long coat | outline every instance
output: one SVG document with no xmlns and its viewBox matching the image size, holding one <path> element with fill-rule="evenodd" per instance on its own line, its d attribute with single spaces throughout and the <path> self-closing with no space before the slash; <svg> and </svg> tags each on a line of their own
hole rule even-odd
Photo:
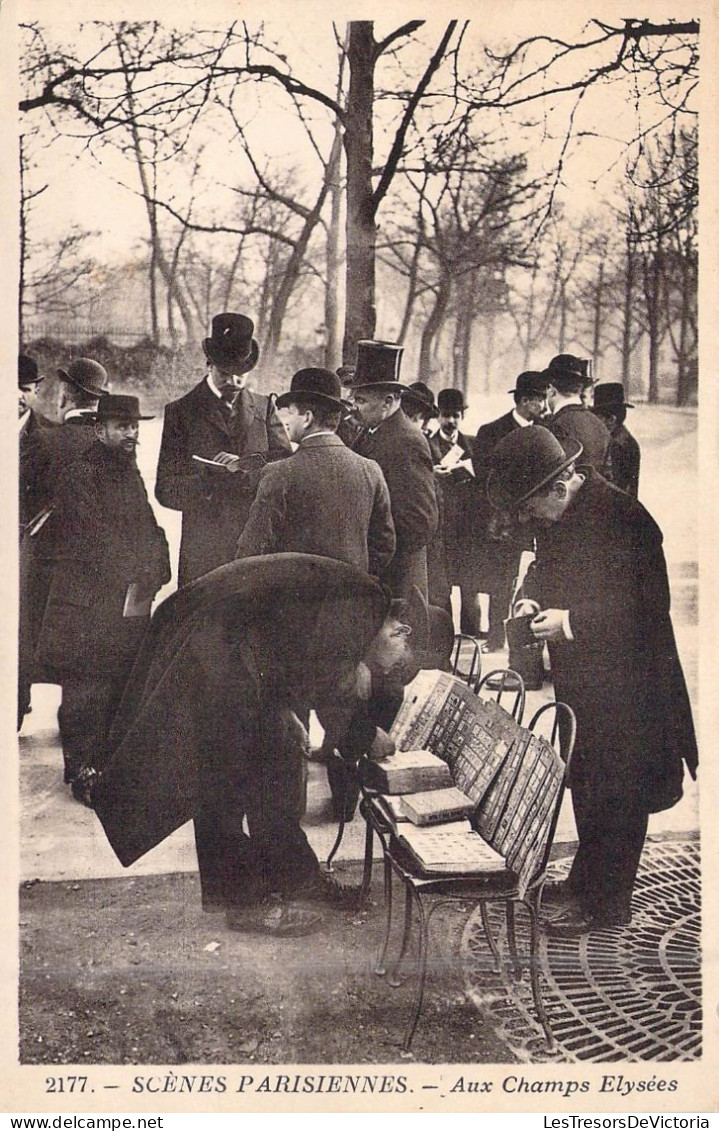
<svg viewBox="0 0 719 1131">
<path fill-rule="evenodd" d="M 333 738 L 344 752 L 343 735 L 365 744 L 372 740 L 374 726 L 360 738 L 353 723 L 357 704 L 349 678 L 382 623 L 389 602 L 378 582 L 346 563 L 310 555 L 278 554 L 228 563 L 170 596 L 156 611 L 128 683 L 110 737 L 110 757 L 95 808 L 117 857 L 126 867 L 195 815 L 202 794 L 207 735 L 204 706 L 238 669 L 243 673 L 243 686 L 233 698 L 245 714 L 244 729 L 251 728 L 268 700 L 274 709 L 314 707 L 333 729 Z M 225 722 L 220 714 L 214 721 L 215 734 L 221 736 Z"/>
<path fill-rule="evenodd" d="M 475 558 L 474 543 L 478 535 L 474 521 L 474 497 L 476 486 L 473 476 L 464 467 L 442 476 L 436 480 L 437 490 L 442 492 L 443 512 L 443 529 L 446 563 L 450 583 L 457 583 L 466 576 L 468 563 Z M 432 438 L 432 448 L 436 464 L 453 448 L 454 442 L 447 439 L 440 430 Z M 469 439 L 460 432 L 456 442 L 463 449 L 465 459 L 472 459 L 472 447 Z"/>
<path fill-rule="evenodd" d="M 70 418 L 57 427 L 53 425 L 34 428 L 31 441 L 20 448 L 20 471 L 24 497 L 23 511 L 28 521 L 52 503 L 61 473 L 95 441 L 94 415 L 88 411 Z"/>
<path fill-rule="evenodd" d="M 18 445 L 19 469 L 19 519 L 21 530 L 38 512 L 43 504 L 38 505 L 35 495 L 37 489 L 35 481 L 34 460 L 36 446 L 42 443 L 42 437 L 58 427 L 58 425 L 30 409 L 20 429 Z"/>
<path fill-rule="evenodd" d="M 573 640 L 549 644 L 556 697 L 572 706 L 577 716 L 577 738 L 573 766 L 597 810 L 609 810 L 617 797 L 633 797 L 648 813 L 670 807 L 681 797 L 682 763 L 695 775 L 697 751 L 690 706 L 674 638 L 670 615 L 670 595 L 660 529 L 643 506 L 585 467 L 586 481 L 572 505 L 559 522 L 537 532 L 536 589 L 543 608 L 568 609 Z"/>
<path fill-rule="evenodd" d="M 306 436 L 291 457 L 268 466 L 263 470 L 257 494 L 237 547 L 237 558 L 280 552 L 310 553 L 345 561 L 378 577 L 387 567 L 394 555 L 395 537 L 388 488 L 378 465 L 348 449 L 335 434 Z"/>
<path fill-rule="evenodd" d="M 513 538 L 506 534 L 500 539 L 493 537 L 491 523 L 495 513 L 488 500 L 486 491 L 493 450 L 501 440 L 520 426 L 511 411 L 480 427 L 473 444 L 473 466 L 475 473 L 475 489 L 472 496 L 473 508 L 473 523 L 477 532 L 473 544 L 479 591 L 495 592 L 501 582 L 503 589 L 510 583 L 517 568 L 522 550 L 531 548 L 531 538 L 523 538 L 518 530 Z"/>
<path fill-rule="evenodd" d="M 123 615 L 128 586 L 134 581 L 150 596 L 170 579 L 169 553 L 165 535 L 157 524 L 136 462 L 114 452 L 97 440 L 61 477 L 55 497 L 52 522 L 56 524 L 52 578 L 37 649 L 38 660 L 62 673 L 85 674 L 111 679 L 126 669 L 133 657 L 149 624 L 149 617 Z"/>
<path fill-rule="evenodd" d="M 622 423 L 612 435 L 610 447 L 610 454 L 612 474 L 612 482 L 622 490 L 636 498 L 638 494 L 640 466 L 640 446 L 633 436 Z"/>
<path fill-rule="evenodd" d="M 354 450 L 359 454 L 377 462 L 382 470 L 388 487 L 396 537 L 395 556 L 382 578 L 396 596 L 405 596 L 411 585 L 423 580 L 423 588 L 426 596 L 426 548 L 438 525 L 438 511 L 432 459 L 427 439 L 399 409 L 372 431 L 364 430 L 358 437 Z"/>
<path fill-rule="evenodd" d="M 239 535 L 246 521 L 259 479 L 259 472 L 235 473 L 205 469 L 192 459 L 193 454 L 210 460 L 223 450 L 239 456 L 261 455 L 266 462 L 291 455 L 291 445 L 271 399 L 243 388 L 239 396 L 235 414 L 231 419 L 224 411 L 220 399 L 213 393 L 205 379 L 182 398 L 166 406 L 156 482 L 156 497 L 163 506 L 183 512 L 178 581 L 181 585 L 233 559 Z"/>
</svg>

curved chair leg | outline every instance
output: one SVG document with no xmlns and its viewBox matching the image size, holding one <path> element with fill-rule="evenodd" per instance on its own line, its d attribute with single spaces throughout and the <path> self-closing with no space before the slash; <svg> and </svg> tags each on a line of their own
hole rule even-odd
<svg viewBox="0 0 719 1131">
<path fill-rule="evenodd" d="M 530 973 L 533 997 L 536 1011 L 545 1034 L 548 1050 L 552 1050 L 555 1045 L 554 1038 L 544 1004 L 542 996 L 539 966 L 539 922 L 536 910 L 531 903 L 527 902 L 530 919 Z"/>
<path fill-rule="evenodd" d="M 386 919 L 385 936 L 379 957 L 375 969 L 375 973 L 379 976 L 384 976 L 386 973 L 386 957 L 390 938 L 392 921 L 392 869 L 388 858 L 385 855 L 384 864 L 384 886 L 386 913 Z"/>
<path fill-rule="evenodd" d="M 373 867 L 373 849 L 374 835 L 371 823 L 368 819 L 366 822 L 365 845 L 363 874 L 359 897 L 359 907 L 363 908 L 370 893 Z"/>
<path fill-rule="evenodd" d="M 502 970 L 502 959 L 493 934 L 489 920 L 486 902 L 483 899 L 480 903 L 480 911 L 483 928 L 492 954 L 495 960 L 498 972 Z"/>
<path fill-rule="evenodd" d="M 419 916 L 419 949 L 417 969 L 417 982 L 412 1012 L 405 1034 L 403 1045 L 403 1052 L 409 1052 L 421 1011 L 426 978 L 429 936 L 429 924 L 431 913 L 426 914 L 421 900 L 418 896 L 416 899 Z"/>
<path fill-rule="evenodd" d="M 393 987 L 397 987 L 402 984 L 399 975 L 401 966 L 407 951 L 411 933 L 412 917 L 412 892 L 410 887 L 406 885 L 405 892 L 405 903 L 404 926 L 400 952 L 396 960 L 391 973 L 388 979 L 388 984 Z"/>
<path fill-rule="evenodd" d="M 506 906 L 507 934 L 507 938 L 508 946 L 513 965 L 515 981 L 520 981 L 522 977 L 522 970 L 517 950 L 516 935 L 515 912 L 514 903 L 508 902 Z"/>
</svg>

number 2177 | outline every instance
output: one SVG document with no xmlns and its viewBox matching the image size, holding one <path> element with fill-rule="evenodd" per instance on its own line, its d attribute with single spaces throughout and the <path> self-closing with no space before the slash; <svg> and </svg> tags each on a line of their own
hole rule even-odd
<svg viewBox="0 0 719 1131">
<path fill-rule="evenodd" d="M 45 1087 L 46 1093 L 69 1093 L 76 1092 L 80 1093 L 86 1090 L 88 1076 L 68 1076 L 66 1077 L 47 1077 L 45 1081 Z"/>
</svg>

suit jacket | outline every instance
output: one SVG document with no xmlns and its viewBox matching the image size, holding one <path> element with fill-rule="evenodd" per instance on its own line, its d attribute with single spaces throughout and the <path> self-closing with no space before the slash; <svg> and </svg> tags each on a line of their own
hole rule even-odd
<svg viewBox="0 0 719 1131">
<path fill-rule="evenodd" d="M 278 554 L 232 562 L 195 581 L 170 596 L 156 611 L 131 675 L 109 739 L 110 756 L 94 808 L 116 853 L 126 867 L 193 816 L 201 796 L 204 750 L 204 705 L 228 678 L 243 681 L 237 693 L 248 729 L 254 725 L 268 698 L 274 711 L 286 706 L 299 711 L 314 707 L 341 749 L 345 732 L 356 742 L 354 670 L 384 619 L 389 599 L 375 579 L 346 563 L 309 555 Z M 368 726 L 362 740 L 366 747 L 376 730 Z M 223 728 L 223 718 L 216 718 L 216 728 Z"/>
<path fill-rule="evenodd" d="M 347 562 L 378 577 L 386 568 L 394 555 L 395 537 L 387 485 L 377 464 L 350 451 L 336 434 L 305 437 L 292 457 L 266 467 L 261 476 L 259 488 L 237 546 L 237 558 L 280 552 L 311 553 Z"/>
<path fill-rule="evenodd" d="M 638 494 L 638 489 L 640 466 L 640 446 L 634 437 L 622 423 L 611 437 L 610 452 L 612 482 L 619 488 L 635 498 Z"/>
<path fill-rule="evenodd" d="M 388 487 L 396 537 L 395 556 L 385 577 L 395 595 L 406 591 L 406 580 L 412 576 L 416 556 L 426 557 L 426 547 L 438 526 L 438 510 L 432 459 L 427 439 L 407 418 L 400 408 L 373 431 L 364 430 L 358 437 L 354 450 L 359 454 L 377 462 L 382 470 Z M 426 587 L 426 559 L 424 565 Z"/>
<path fill-rule="evenodd" d="M 55 514 L 50 521 L 58 522 L 54 543 L 55 563 L 38 645 L 38 661 L 60 672 L 86 673 L 111 678 L 127 668 L 136 651 L 149 622 L 149 617 L 123 617 L 123 612 L 128 586 L 136 581 L 148 595 L 154 595 L 170 578 L 169 554 L 165 535 L 156 522 L 136 461 L 123 458 L 97 440 L 62 474 L 55 497 Z"/>
<path fill-rule="evenodd" d="M 670 596 L 660 529 L 642 505 L 608 483 L 588 466 L 585 484 L 560 522 L 537 531 L 536 591 L 543 608 L 568 609 L 573 640 L 549 644 L 556 697 L 572 706 L 577 717 L 577 739 L 572 766 L 599 812 L 610 810 L 617 796 L 633 796 L 650 812 L 669 807 L 681 797 L 682 760 L 694 775 L 697 763 L 697 750 L 689 702 L 670 620 Z"/>
<path fill-rule="evenodd" d="M 583 446 L 583 452 L 580 459 L 583 464 L 588 464 L 611 481 L 610 434 L 603 421 L 583 405 L 573 403 L 564 406 L 547 421 L 545 426 L 562 442 L 569 438 L 579 441 Z"/>
<path fill-rule="evenodd" d="M 182 585 L 234 558 L 238 538 L 247 518 L 259 480 L 259 471 L 247 474 L 206 469 L 192 460 L 194 454 L 211 460 L 222 450 L 241 456 L 259 454 L 266 462 L 291 455 L 291 446 L 273 403 L 269 398 L 245 389 L 239 394 L 236 414 L 230 419 L 205 379 L 182 398 L 166 406 L 156 482 L 156 496 L 161 505 L 183 512 L 178 584 Z"/>
</svg>

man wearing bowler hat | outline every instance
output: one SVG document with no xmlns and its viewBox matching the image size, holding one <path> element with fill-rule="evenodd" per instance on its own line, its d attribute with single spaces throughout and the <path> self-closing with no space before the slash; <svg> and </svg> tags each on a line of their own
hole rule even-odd
<svg viewBox="0 0 719 1131">
<path fill-rule="evenodd" d="M 108 729 L 137 651 L 149 623 L 151 601 L 160 587 L 171 579 L 167 541 L 151 509 L 135 456 L 141 417 L 137 397 L 106 394 L 97 408 L 94 441 L 60 476 L 53 503 L 54 559 L 49 595 L 39 635 L 38 660 L 59 674 L 63 697 L 59 716 L 66 780 L 79 800 L 82 796 L 82 772 L 85 767 L 103 765 Z"/>
<path fill-rule="evenodd" d="M 312 367 L 299 370 L 292 379 L 290 390 L 277 398 L 276 405 L 291 441 L 299 446 L 291 458 L 266 466 L 261 475 L 258 491 L 237 545 L 237 558 L 277 552 L 294 552 L 318 554 L 351 563 L 378 577 L 385 572 L 394 554 L 395 538 L 388 488 L 378 464 L 349 450 L 335 433 L 343 410 L 339 376 L 324 368 Z"/>
<path fill-rule="evenodd" d="M 556 698 L 571 705 L 577 719 L 577 737 L 569 778 L 579 843 L 568 880 L 545 893 L 561 912 L 546 928 L 563 937 L 630 924 L 632 890 L 651 813 L 670 808 L 682 795 L 683 761 L 695 777 L 697 752 L 690 706 L 672 630 L 669 589 L 660 529 L 642 505 L 607 482 L 591 466 L 581 464 L 582 444 L 568 437 L 562 445 L 547 429 L 533 427 L 510 434 L 494 450 L 488 485 L 490 503 L 533 528 L 536 538 L 536 592 L 542 609 L 530 624 L 536 639 L 548 641 Z"/>
<path fill-rule="evenodd" d="M 259 352 L 252 321 L 243 314 L 228 312 L 213 317 L 211 336 L 202 342 L 209 369 L 205 378 L 186 395 L 166 406 L 156 482 L 156 497 L 162 505 L 183 512 L 178 583 L 182 585 L 234 558 L 237 540 L 247 518 L 263 464 L 291 455 L 291 446 L 271 398 L 247 390 L 247 375 L 258 362 Z"/>
<path fill-rule="evenodd" d="M 625 426 L 627 410 L 635 407 L 625 400 L 624 385 L 620 382 L 603 382 L 595 386 L 593 411 L 604 423 L 610 434 L 610 455 L 613 483 L 636 499 L 638 495 L 638 489 L 640 465 L 640 448 L 636 440 Z"/>
<path fill-rule="evenodd" d="M 608 430 L 599 418 L 593 414 L 582 399 L 582 394 L 590 385 L 588 361 L 568 354 L 554 356 L 544 373 L 547 384 L 547 400 L 551 415 L 544 423 L 563 445 L 568 440 L 579 442 L 583 449 L 583 461 L 611 481 L 610 438 Z"/>
<path fill-rule="evenodd" d="M 515 401 L 513 409 L 479 428 L 473 447 L 473 463 L 477 486 L 474 496 L 474 522 L 477 532 L 475 544 L 477 555 L 474 563 L 477 575 L 475 583 L 479 591 L 489 594 L 489 617 L 488 636 L 485 647 L 488 652 L 499 651 L 504 645 L 504 621 L 507 616 L 512 587 L 518 572 L 522 550 L 531 549 L 531 540 L 525 532 L 515 530 L 511 533 L 501 528 L 487 499 L 486 488 L 493 452 L 497 444 L 506 436 L 520 429 L 527 428 L 540 422 L 546 413 L 546 377 L 537 371 L 525 371 L 518 375 L 514 388 L 509 391 Z"/>
<path fill-rule="evenodd" d="M 438 512 L 431 453 L 426 439 L 401 410 L 402 386 L 398 380 L 403 347 L 392 343 L 365 340 L 358 342 L 356 367 L 352 385 L 352 394 L 357 416 L 363 427 L 353 448 L 358 454 L 377 461 L 388 485 L 396 536 L 396 555 L 381 578 L 397 598 L 407 596 L 414 584 L 427 598 L 427 546 L 438 525 Z"/>
<path fill-rule="evenodd" d="M 461 601 L 460 626 L 461 632 L 474 636 L 479 634 L 479 610 L 477 600 L 478 589 L 476 568 L 478 531 L 474 522 L 474 496 L 476 487 L 473 470 L 471 442 L 459 429 L 467 407 L 462 391 L 453 387 L 440 390 L 437 398 L 439 427 L 433 439 L 433 445 L 440 457 L 435 463 L 435 474 L 442 490 L 444 507 L 444 537 L 448 579 L 450 584 L 459 586 Z"/>
</svg>

